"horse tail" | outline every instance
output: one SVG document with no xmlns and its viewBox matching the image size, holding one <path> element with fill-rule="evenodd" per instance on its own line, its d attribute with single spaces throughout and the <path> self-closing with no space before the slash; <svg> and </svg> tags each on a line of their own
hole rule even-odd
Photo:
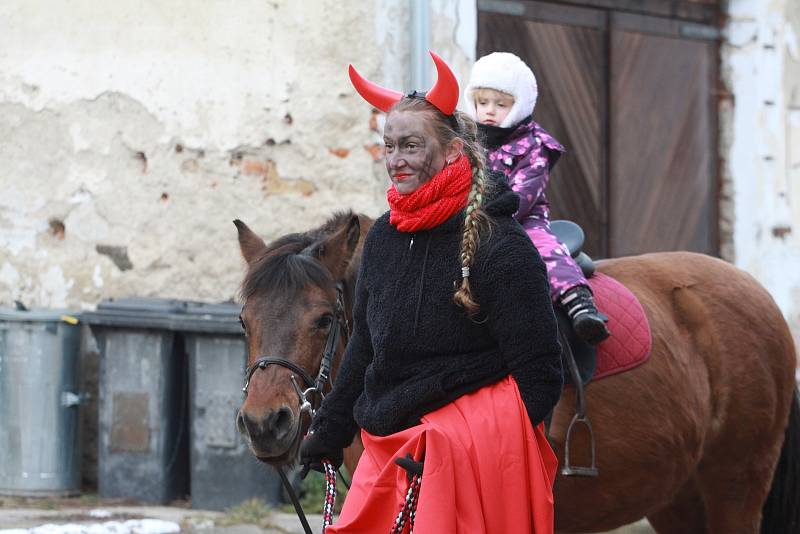
<svg viewBox="0 0 800 534">
<path fill-rule="evenodd" d="M 780 457 L 776 467 L 771 489 L 763 508 L 761 530 L 761 534 L 800 534 L 800 507 L 798 503 L 800 499 L 800 392 L 795 388 L 783 445 Z"/>
</svg>

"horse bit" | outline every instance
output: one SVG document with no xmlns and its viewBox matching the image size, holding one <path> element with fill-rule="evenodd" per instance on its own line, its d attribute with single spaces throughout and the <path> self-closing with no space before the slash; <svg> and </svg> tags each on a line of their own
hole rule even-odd
<svg viewBox="0 0 800 534">
<path fill-rule="evenodd" d="M 292 384 L 299 397 L 300 407 L 300 414 L 306 412 L 313 416 L 324 398 L 324 389 L 330 382 L 330 375 L 333 358 L 342 335 L 346 346 L 349 338 L 349 323 L 346 316 L 344 304 L 344 290 L 342 282 L 337 282 L 336 287 L 337 295 L 331 327 L 327 337 L 317 378 L 313 380 L 306 370 L 294 363 L 284 358 L 268 356 L 259 357 L 245 371 L 245 380 L 242 390 L 245 397 L 247 396 L 249 384 L 253 374 L 259 369 L 264 369 L 269 365 L 278 365 L 297 373 L 302 379 L 307 389 L 300 389 L 294 374 L 291 375 Z"/>
</svg>

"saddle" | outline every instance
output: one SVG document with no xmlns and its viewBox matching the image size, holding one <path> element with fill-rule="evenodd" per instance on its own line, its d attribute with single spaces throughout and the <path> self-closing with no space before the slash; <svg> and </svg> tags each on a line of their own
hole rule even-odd
<svg viewBox="0 0 800 534">
<path fill-rule="evenodd" d="M 630 290 L 613 278 L 603 273 L 596 273 L 592 260 L 581 250 L 583 243 L 583 232 L 577 224 L 567 221 L 553 221 L 551 227 L 558 239 L 567 246 L 576 262 L 581 268 L 594 294 L 595 302 L 599 310 L 608 316 L 608 326 L 612 333 L 612 337 L 595 346 L 589 345 L 577 337 L 573 331 L 572 324 L 567 315 L 559 306 L 555 307 L 559 330 L 563 343 L 571 352 L 580 376 L 580 381 L 584 386 L 591 380 L 595 380 L 631 369 L 643 363 L 648 359 L 652 342 L 647 318 L 641 305 L 636 297 Z M 564 383 L 569 386 L 574 386 L 575 381 L 569 372 Z M 569 364 L 564 356 L 562 363 L 565 369 L 569 370 Z"/>
</svg>

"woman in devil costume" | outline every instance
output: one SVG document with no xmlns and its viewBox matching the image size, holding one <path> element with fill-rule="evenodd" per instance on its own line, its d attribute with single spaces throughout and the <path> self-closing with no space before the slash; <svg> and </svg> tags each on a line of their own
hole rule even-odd
<svg viewBox="0 0 800 534">
<path fill-rule="evenodd" d="M 326 459 L 339 466 L 343 448 L 349 445 L 360 427 L 365 449 L 353 476 L 353 484 L 337 524 L 325 530 L 329 533 L 402 532 L 415 529 L 422 533 L 500 533 L 540 534 L 553 532 L 553 484 L 557 462 L 543 434 L 542 421 L 559 399 L 562 383 L 560 353 L 545 266 L 525 232 L 513 218 L 519 199 L 504 181 L 494 181 L 485 176 L 482 152 L 475 143 L 476 124 L 455 109 L 460 91 L 452 71 L 432 52 L 439 79 L 427 94 L 416 92 L 406 95 L 375 86 L 350 67 L 350 79 L 363 98 L 388 114 L 385 127 L 386 167 L 393 184 L 387 192 L 390 211 L 378 219 L 366 237 L 354 304 L 354 330 L 333 389 L 325 399 L 300 449 L 301 462 L 314 467 Z"/>
</svg>

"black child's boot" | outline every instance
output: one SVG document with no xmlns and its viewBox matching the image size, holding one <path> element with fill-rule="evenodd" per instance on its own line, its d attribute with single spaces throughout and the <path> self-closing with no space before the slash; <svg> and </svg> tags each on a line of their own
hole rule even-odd
<svg viewBox="0 0 800 534">
<path fill-rule="evenodd" d="M 560 297 L 560 302 L 572 321 L 575 332 L 579 338 L 590 344 L 595 345 L 609 337 L 610 333 L 606 326 L 607 317 L 597 310 L 590 289 L 584 285 L 580 285 L 569 290 Z"/>
</svg>

